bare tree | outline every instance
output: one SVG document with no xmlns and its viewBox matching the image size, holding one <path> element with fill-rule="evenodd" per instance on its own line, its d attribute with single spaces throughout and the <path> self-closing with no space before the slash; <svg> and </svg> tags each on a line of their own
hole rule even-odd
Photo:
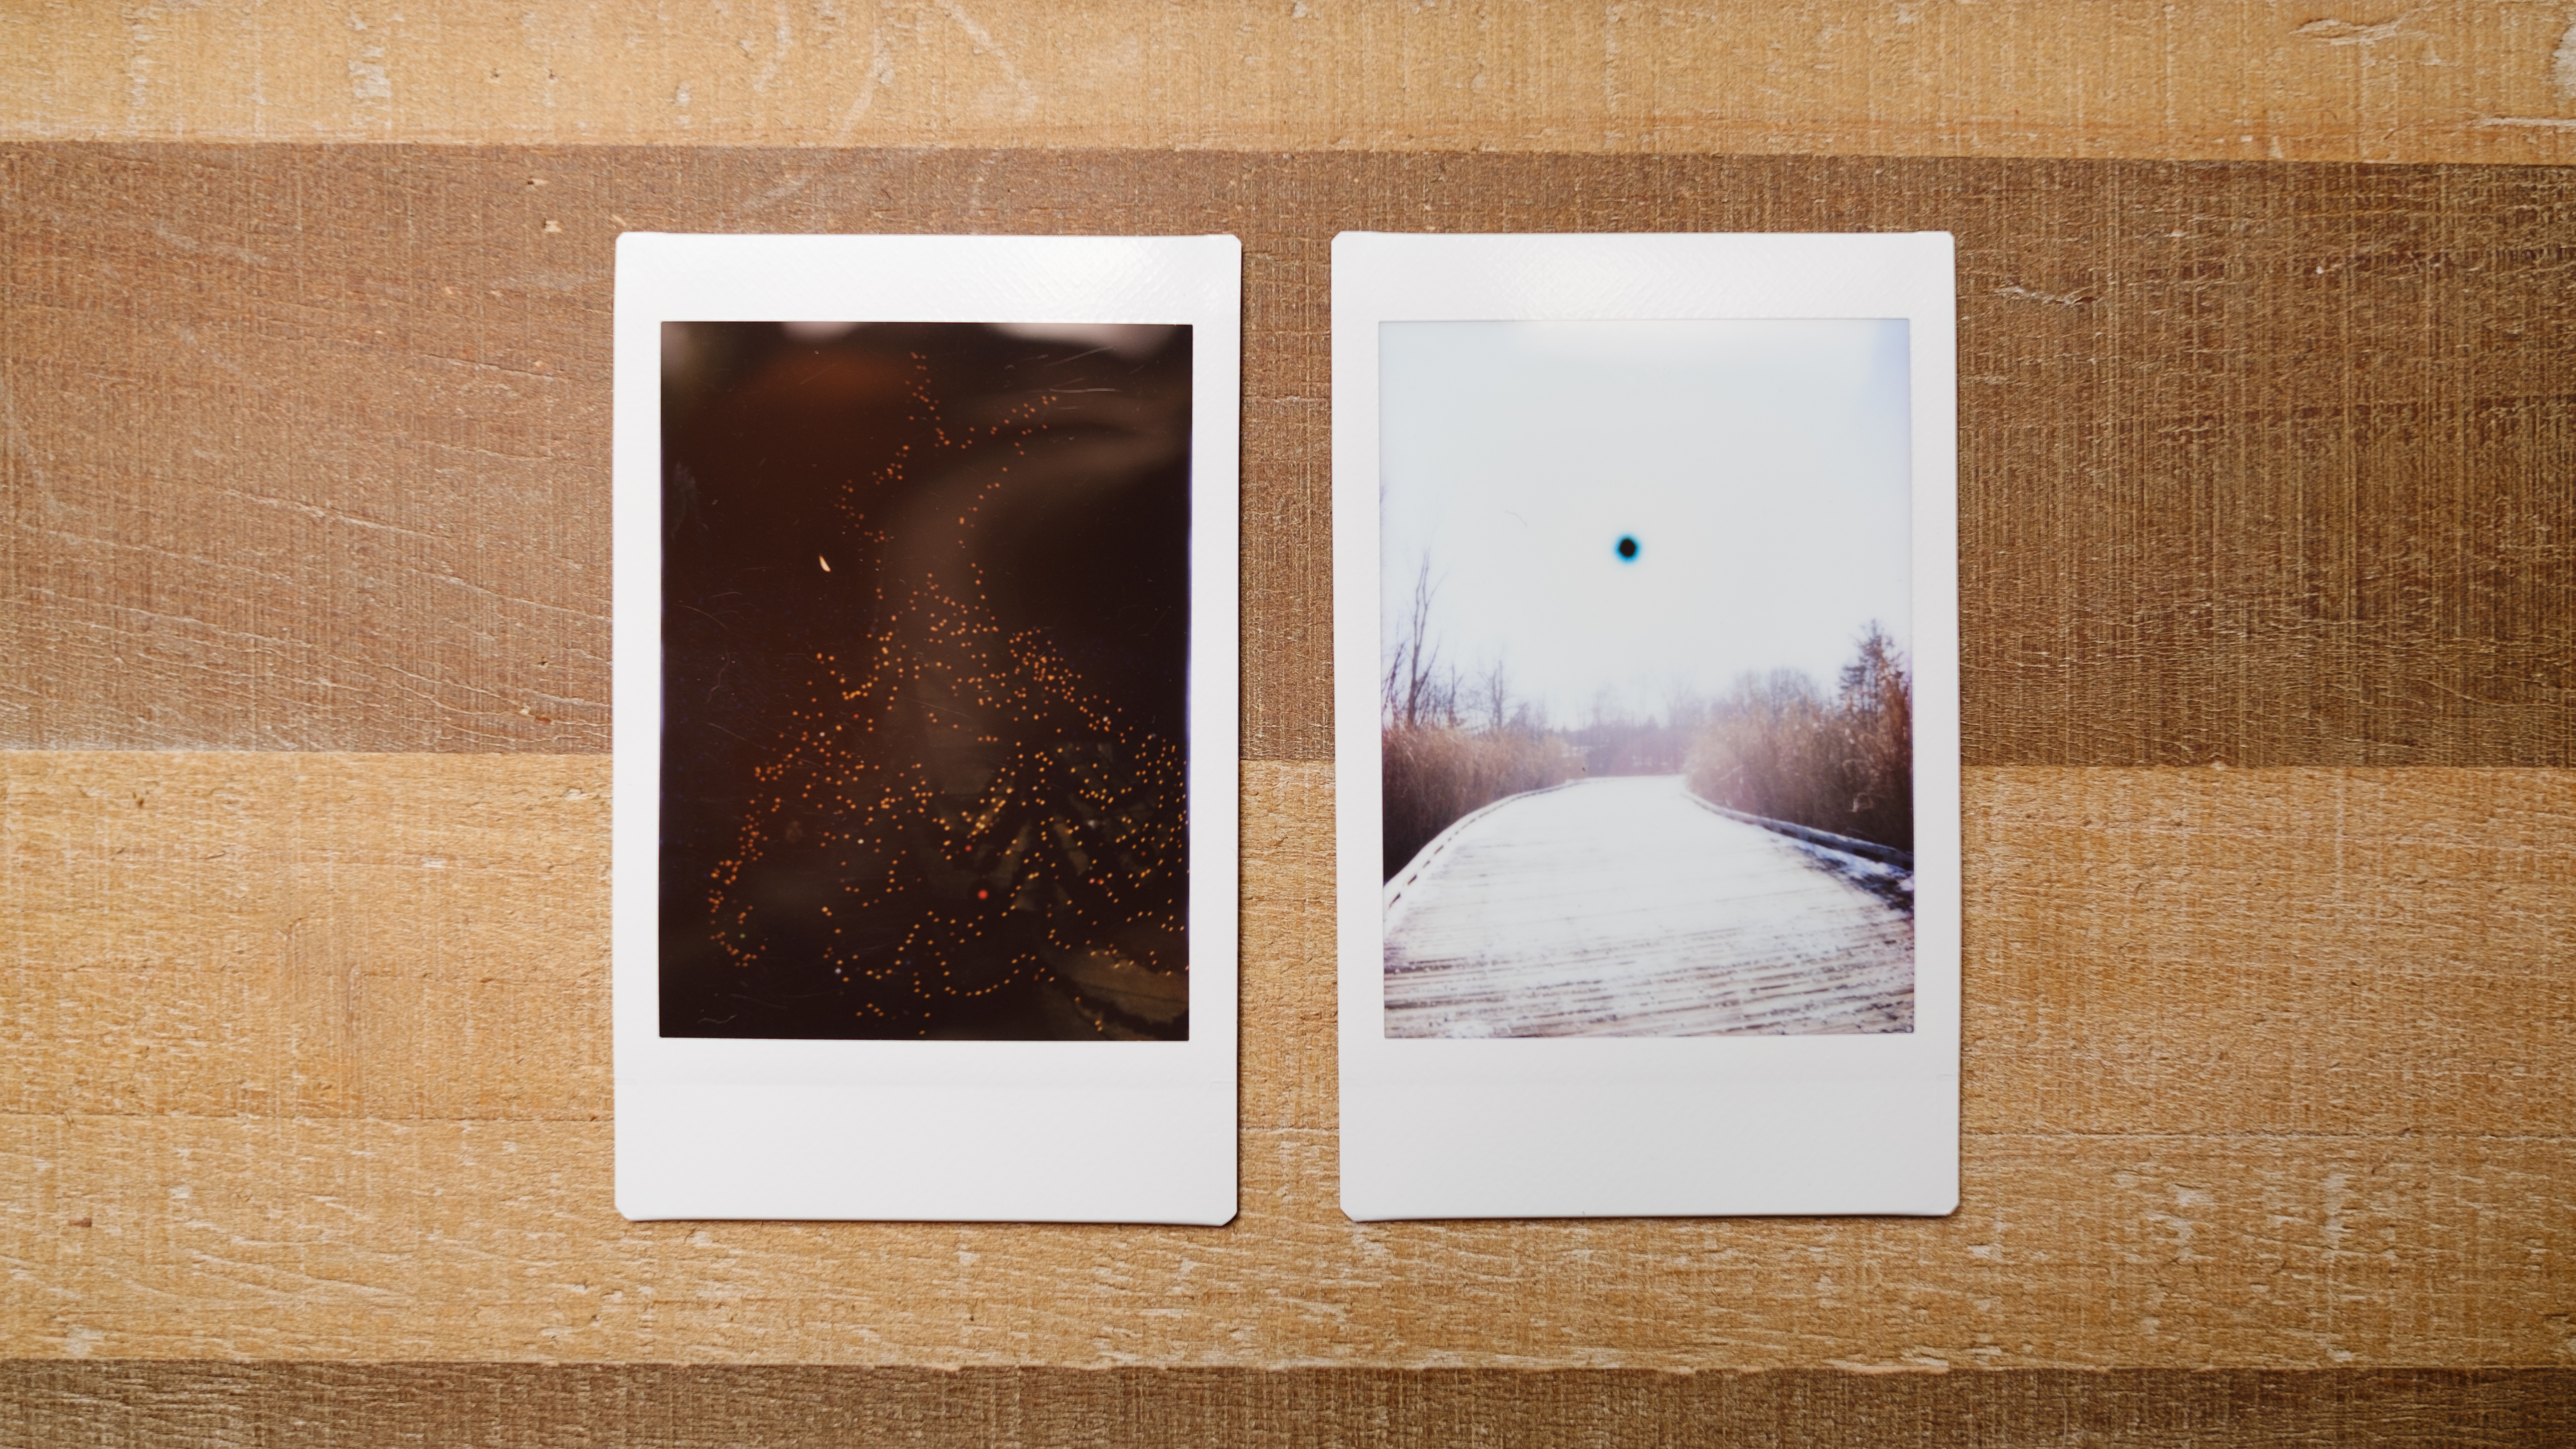
<svg viewBox="0 0 2576 1449">
<path fill-rule="evenodd" d="M 1428 624 L 1437 587 L 1430 578 L 1427 550 L 1419 564 L 1405 627 L 1388 662 L 1383 694 L 1392 724 L 1408 729 L 1418 727 L 1426 716 L 1454 715 L 1456 688 L 1455 670 L 1448 671 L 1445 708 L 1437 645 L 1430 640 Z"/>
<path fill-rule="evenodd" d="M 1476 684 L 1475 702 L 1484 713 L 1487 731 L 1499 734 L 1504 730 L 1510 714 L 1511 699 L 1505 660 L 1498 652 Z"/>
</svg>

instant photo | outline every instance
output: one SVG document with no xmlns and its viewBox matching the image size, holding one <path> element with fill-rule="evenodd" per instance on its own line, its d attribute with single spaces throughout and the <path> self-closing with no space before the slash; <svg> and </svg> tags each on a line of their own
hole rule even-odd
<svg viewBox="0 0 2576 1449">
<path fill-rule="evenodd" d="M 1948 236 L 1344 236 L 1335 243 L 1334 390 L 1342 1203 L 1353 1218 L 1948 1212 L 1957 1203 L 1958 834 L 1954 285 Z"/>
<path fill-rule="evenodd" d="M 619 240 L 616 327 L 614 982 L 617 1200 L 630 1217 L 1224 1223 L 1235 1211 L 1240 245 L 1231 237 L 625 235 Z"/>
<path fill-rule="evenodd" d="M 1666 1036 L 1904 1032 L 1914 1025 L 1908 324 L 1901 319 L 1389 322 L 1380 328 L 1380 590 L 1385 1030 L 1390 1037 Z"/>
<path fill-rule="evenodd" d="M 666 1036 L 1170 1041 L 1188 1036 L 1186 754 L 1191 336 L 1188 327 L 674 321 L 662 325 L 663 722 L 660 889 L 661 1026 Z"/>
</svg>

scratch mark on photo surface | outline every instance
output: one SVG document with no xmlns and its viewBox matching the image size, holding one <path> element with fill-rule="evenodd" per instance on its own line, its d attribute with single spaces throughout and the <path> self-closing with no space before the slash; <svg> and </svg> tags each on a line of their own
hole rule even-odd
<svg viewBox="0 0 2576 1449">
<path fill-rule="evenodd" d="M 677 606 L 698 614 L 712 622 L 729 633 L 733 632 L 730 624 L 720 616 L 696 605 L 681 601 Z"/>
</svg>

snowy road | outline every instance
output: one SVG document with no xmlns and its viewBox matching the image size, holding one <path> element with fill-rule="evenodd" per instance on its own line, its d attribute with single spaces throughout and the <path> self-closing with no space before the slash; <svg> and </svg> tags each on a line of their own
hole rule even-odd
<svg viewBox="0 0 2576 1449">
<path fill-rule="evenodd" d="M 1385 1031 L 1391 1037 L 1667 1036 L 1910 1031 L 1913 1017 L 1913 925 L 1910 913 L 1881 897 L 1909 879 L 1887 867 L 1723 816 L 1697 803 L 1678 776 L 1593 779 L 1501 801 L 1455 825 L 1385 886 Z"/>
</svg>

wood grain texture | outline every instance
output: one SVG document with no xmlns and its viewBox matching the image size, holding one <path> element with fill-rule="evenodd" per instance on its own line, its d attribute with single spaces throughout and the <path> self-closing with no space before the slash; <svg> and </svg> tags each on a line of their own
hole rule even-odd
<svg viewBox="0 0 2576 1449">
<path fill-rule="evenodd" d="M 1026 0 L 522 9 L 38 3 L 0 11 L 0 140 L 183 143 L 0 149 L 0 746 L 525 752 L 474 757 L 10 756 L 0 773 L 0 1348 L 6 1444 L 915 1443 L 2559 1444 L 2576 1416 L 2569 1278 L 2572 599 L 2568 173 L 2170 162 L 2576 162 L 2576 20 L 2558 0 L 2423 6 L 1868 4 L 1383 7 L 1331 0 L 1076 13 Z M 737 230 L 1234 230 L 1247 239 L 1247 755 L 1244 1218 L 1224 1231 L 626 1225 L 608 1209 L 603 756 L 606 741 L 605 414 L 609 237 L 628 224 Z M 1968 1208 L 1949 1221 L 1349 1225 L 1332 1210 L 1330 782 L 1327 757 L 1326 246 L 1340 226 L 1524 229 L 1938 226 L 1961 234 L 1968 747 L 1969 779 Z M 1690 152 L 2134 159 L 2133 165 L 1671 157 Z M 2218 761 L 2236 765 L 2549 765 L 2560 770 L 2042 770 Z M 572 146 L 573 150 L 224 148 L 209 140 Z M 789 1358 L 985 1368 L 796 1367 Z M 267 1353 L 341 1363 L 172 1361 Z M 709 1363 L 493 1364 L 494 1357 Z"/>
<path fill-rule="evenodd" d="M 419 769 L 423 759 L 282 752 L 223 755 L 0 754 L 1 957 L 10 963 L 5 1110 L 133 1115 L 603 1119 L 608 1115 L 608 762 L 605 756 L 456 756 L 465 770 Z"/>
<path fill-rule="evenodd" d="M 597 750 L 606 747 L 608 303 L 618 230 L 1233 231 L 1246 238 L 1244 753 L 1267 760 L 1329 756 L 1329 239 L 1337 229 L 1952 229 L 1960 237 L 1965 755 L 1976 764 L 2576 765 L 2576 289 L 2576 170 L 1960 160 L 1342 155 L 32 146 L 0 151 L 0 742 L 21 747 Z"/>
<path fill-rule="evenodd" d="M 1390 6 L 1354 0 L 1232 0 L 1185 6 L 1066 9 L 1037 0 L 797 0 L 764 6 L 328 4 L 305 0 L 121 7 L 42 0 L 0 13 L 0 135 L 13 138 L 821 144 L 1239 149 L 1462 149 L 2553 162 L 2576 160 L 2576 70 L 2564 57 L 2571 17 L 2555 0 L 2296 6 L 2223 0 L 2148 7 L 2098 0 L 1899 4 L 1836 0 Z"/>
<path fill-rule="evenodd" d="M 2050 1371 L 1877 1375 L 1808 1371 L 1676 1375 L 1633 1371 L 912 1369 L 754 1366 L 451 1364 L 356 1364 L 0 1363 L 0 1439 L 72 1449 L 156 1444 L 351 1446 L 649 1443 L 675 1449 L 868 1445 L 1036 1449 L 1040 1446 L 1238 1445 L 1261 1449 L 1357 1444 L 1387 1449 L 1493 1442 L 1590 1448 L 1626 1444 L 1723 1444 L 1735 1449 L 1864 1444 L 1892 1449 L 2017 1449 L 2038 1444 L 2150 1449 L 2365 1443 L 2390 1449 L 2559 1445 L 2570 1415 L 2576 1371 Z"/>
<path fill-rule="evenodd" d="M 10 1356 L 820 1362 L 947 1365 L 1779 1368 L 2556 1366 L 2567 1361 L 2567 1139 L 1974 1134 L 1962 1148 L 1966 1204 L 1953 1219 L 1720 1219 L 1355 1225 L 1331 1202 L 1335 1147 L 1329 1131 L 1246 1128 L 1242 1216 L 1229 1228 L 623 1222 L 611 1206 L 611 1132 L 603 1123 L 79 1117 L 0 1117 L 0 1170 L 20 1184 L 0 1236 L 21 1280 L 1 1345 Z"/>
<path fill-rule="evenodd" d="M 605 760 L 591 755 L 0 754 L 0 960 L 6 960 L 0 1215 L 0 1355 L 48 1356 L 1230 1366 L 1713 1368 L 2572 1367 L 2576 1007 L 2564 964 L 2576 939 L 2576 771 L 1974 769 L 1968 781 L 1964 1207 L 1954 1218 L 1351 1224 L 1335 1207 L 1329 768 L 1255 762 L 1246 768 L 1242 1217 L 1230 1228 L 626 1223 L 612 1210 L 605 954 Z"/>
</svg>

